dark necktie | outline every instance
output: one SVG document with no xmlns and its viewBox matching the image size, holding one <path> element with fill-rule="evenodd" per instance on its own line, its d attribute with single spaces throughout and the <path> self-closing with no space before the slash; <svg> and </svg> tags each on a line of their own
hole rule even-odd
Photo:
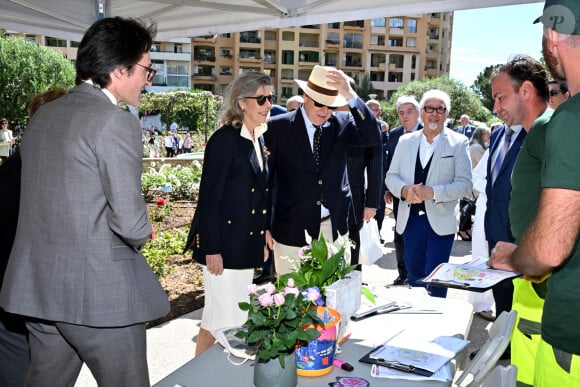
<svg viewBox="0 0 580 387">
<path fill-rule="evenodd" d="M 322 128 L 319 126 L 315 126 L 316 129 L 314 134 L 313 141 L 313 153 L 315 165 L 315 169 L 317 173 L 319 172 L 320 168 L 320 152 L 321 146 Z"/>
<path fill-rule="evenodd" d="M 492 170 L 492 184 L 494 184 L 497 177 L 501 168 L 503 162 L 508 152 L 513 132 L 512 128 L 506 127 L 505 131 L 503 147 L 500 149 Z"/>
</svg>

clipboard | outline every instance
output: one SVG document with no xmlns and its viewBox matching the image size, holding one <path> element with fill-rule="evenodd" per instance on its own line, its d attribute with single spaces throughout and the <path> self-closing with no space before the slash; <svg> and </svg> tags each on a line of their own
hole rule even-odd
<svg viewBox="0 0 580 387">
<path fill-rule="evenodd" d="M 438 286 L 466 290 L 476 292 L 483 292 L 504 281 L 511 280 L 521 275 L 519 272 L 512 272 L 488 268 L 486 264 L 487 258 L 476 258 L 469 262 L 462 264 L 443 263 L 439 265 L 426 277 L 417 281 L 419 283 L 425 285 Z"/>
<path fill-rule="evenodd" d="M 385 346 L 384 344 L 374 348 L 358 360 L 361 362 L 369 364 L 374 364 L 394 369 L 401 371 L 415 374 L 423 376 L 428 377 L 432 376 L 434 372 L 420 368 L 414 366 L 409 364 L 405 364 L 398 361 L 388 361 L 384 359 L 377 359 L 370 356 Z"/>
</svg>

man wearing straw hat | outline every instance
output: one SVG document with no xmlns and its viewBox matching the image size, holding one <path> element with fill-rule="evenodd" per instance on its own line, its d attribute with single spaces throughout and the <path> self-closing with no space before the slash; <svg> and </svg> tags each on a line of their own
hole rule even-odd
<svg viewBox="0 0 580 387">
<path fill-rule="evenodd" d="M 265 136 L 272 187 L 272 204 L 271 231 L 267 233 L 268 244 L 274 251 L 276 271 L 279 275 L 292 271 L 292 264 L 285 256 L 297 257 L 299 248 L 306 244 L 305 231 L 315 239 L 321 231 L 327 240 L 333 241 L 348 231 L 347 219 L 352 200 L 346 169 L 347 151 L 352 146 L 368 147 L 380 145 L 381 140 L 374 115 L 353 90 L 345 73 L 332 67 L 315 66 L 307 81 L 295 80 L 304 93 L 304 103 L 296 111 L 272 118 Z M 333 112 L 337 107 L 348 105 L 350 112 Z"/>
</svg>

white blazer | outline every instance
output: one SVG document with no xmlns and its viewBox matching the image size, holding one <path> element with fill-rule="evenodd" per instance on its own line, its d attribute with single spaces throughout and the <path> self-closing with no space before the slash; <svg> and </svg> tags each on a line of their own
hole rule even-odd
<svg viewBox="0 0 580 387">
<path fill-rule="evenodd" d="M 426 214 L 431 228 L 439 235 L 455 234 L 458 230 L 459 214 L 459 199 L 465 196 L 471 196 L 472 185 L 471 162 L 468 150 L 468 138 L 444 127 L 441 133 L 433 155 L 431 165 L 427 176 L 425 185 L 433 188 L 436 198 L 425 201 Z M 385 181 L 390 192 L 400 199 L 403 186 L 414 184 L 416 160 L 424 128 L 422 130 L 406 134 L 401 137 L 397 146 L 388 172 Z M 411 205 L 408 201 L 401 200 L 399 203 L 396 229 L 399 234 L 403 233 L 406 227 L 409 216 Z"/>
</svg>

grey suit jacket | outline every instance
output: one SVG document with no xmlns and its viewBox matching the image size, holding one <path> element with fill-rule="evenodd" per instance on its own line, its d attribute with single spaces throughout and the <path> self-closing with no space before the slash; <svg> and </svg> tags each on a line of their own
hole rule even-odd
<svg viewBox="0 0 580 387">
<path fill-rule="evenodd" d="M 458 229 L 459 199 L 471 195 L 472 184 L 471 165 L 468 149 L 468 140 L 465 136 L 448 129 L 444 128 L 440 135 L 439 141 L 435 149 L 426 181 L 426 186 L 432 187 L 435 193 L 435 198 L 425 201 L 426 214 L 431 227 L 439 235 L 447 235 L 456 233 Z M 405 185 L 414 184 L 416 159 L 424 129 L 415 132 L 403 135 L 400 139 L 394 154 L 386 179 L 386 183 L 391 193 L 400 199 L 402 189 Z M 410 203 L 402 199 L 399 203 L 396 229 L 399 234 L 403 233 L 406 227 L 410 211 Z"/>
<path fill-rule="evenodd" d="M 160 318 L 170 310 L 165 293 L 139 250 L 151 233 L 146 207 L 141 194 L 142 150 L 140 125 L 134 116 L 112 104 L 102 91 L 86 83 L 74 88 L 66 95 L 41 107 L 32 118 L 25 132 L 21 148 L 22 164 L 20 211 L 17 232 L 0 295 L 0 305 L 10 312 L 42 319 L 96 327 L 123 326 Z"/>
</svg>

